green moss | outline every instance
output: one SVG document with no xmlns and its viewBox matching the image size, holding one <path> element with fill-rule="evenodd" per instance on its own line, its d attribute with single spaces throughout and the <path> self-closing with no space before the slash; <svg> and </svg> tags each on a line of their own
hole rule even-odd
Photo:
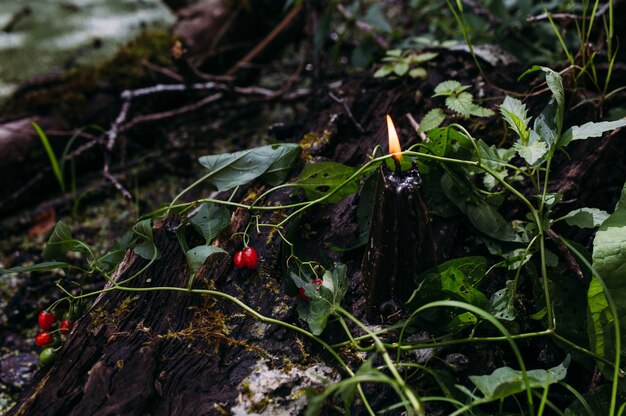
<svg viewBox="0 0 626 416">
<path fill-rule="evenodd" d="M 62 76 L 60 85 L 37 89 L 20 94 L 8 100 L 0 111 L 0 116 L 17 116 L 35 112 L 50 114 L 72 125 L 79 125 L 95 121 L 85 119 L 84 108 L 90 97 L 100 90 L 115 91 L 121 91 L 140 87 L 150 80 L 151 71 L 141 62 L 148 61 L 153 64 L 175 70 L 173 61 L 170 55 L 170 49 L 176 39 L 167 31 L 144 31 L 138 37 L 121 48 L 113 58 L 99 65 L 79 67 L 69 70 Z"/>
</svg>

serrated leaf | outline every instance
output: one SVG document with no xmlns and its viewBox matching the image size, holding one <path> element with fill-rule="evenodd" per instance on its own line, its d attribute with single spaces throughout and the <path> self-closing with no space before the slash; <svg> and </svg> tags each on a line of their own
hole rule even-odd
<svg viewBox="0 0 626 416">
<path fill-rule="evenodd" d="M 210 245 L 202 245 L 191 249 L 185 253 L 188 264 L 192 273 L 197 272 L 204 263 L 208 257 L 214 254 L 219 253 L 223 253 L 228 254 L 225 250 L 219 247 Z"/>
<path fill-rule="evenodd" d="M 487 400 L 498 400 L 522 392 L 526 389 L 526 383 L 522 371 L 513 369 L 508 367 L 499 367 L 491 375 L 475 376 L 468 376 Z M 526 371 L 526 379 L 530 388 L 544 388 L 548 385 L 557 383 L 565 378 L 570 359 L 569 355 L 562 364 L 547 370 L 542 369 L 538 369 Z"/>
<path fill-rule="evenodd" d="M 520 142 L 514 143 L 513 147 L 517 152 L 529 165 L 533 166 L 538 162 L 542 160 L 543 156 L 548 152 L 548 148 L 546 144 L 542 141 L 536 141 L 528 145 L 524 145 Z"/>
<path fill-rule="evenodd" d="M 24 273 L 36 271 L 44 271 L 49 270 L 70 268 L 72 267 L 69 263 L 54 261 L 44 262 L 35 264 L 28 266 L 19 266 L 8 269 L 0 269 L 0 276 L 12 273 Z"/>
<path fill-rule="evenodd" d="M 526 74 L 540 70 L 545 73 L 546 83 L 553 96 L 554 109 L 551 113 L 552 116 L 547 124 L 553 127 L 554 136 L 558 138 L 561 134 L 564 114 L 564 90 L 561 75 L 549 68 L 535 65 L 523 73 L 520 78 L 524 77 Z M 554 142 L 548 141 L 552 151 Z"/>
<path fill-rule="evenodd" d="M 500 111 L 504 119 L 512 129 L 516 132 L 520 139 L 522 144 L 528 143 L 529 137 L 529 127 L 530 117 L 527 117 L 527 109 L 524 103 L 517 99 L 507 96 L 506 96 L 500 107 Z"/>
<path fill-rule="evenodd" d="M 453 94 L 449 95 L 446 99 L 446 106 L 453 111 L 466 116 L 470 115 L 473 107 L 474 106 L 472 94 L 466 92 L 462 92 L 458 94 Z"/>
<path fill-rule="evenodd" d="M 595 228 L 600 226 L 609 216 L 608 212 L 595 208 L 588 208 L 587 207 L 574 210 L 562 217 L 569 226 L 576 226 L 580 228 Z"/>
<path fill-rule="evenodd" d="M 308 165 L 303 169 L 297 182 L 305 191 L 305 196 L 310 200 L 316 199 L 321 197 L 332 191 L 343 183 L 351 176 L 355 173 L 356 169 L 336 162 L 322 162 Z M 324 202 L 329 203 L 335 203 L 347 196 L 358 191 L 358 180 L 353 180 L 335 193 Z"/>
<path fill-rule="evenodd" d="M 63 221 L 59 221 L 56 225 L 43 251 L 42 256 L 45 260 L 58 260 L 64 258 L 68 251 L 88 252 L 86 244 L 76 239 L 74 239 L 68 226 Z"/>
<path fill-rule="evenodd" d="M 151 219 L 146 219 L 139 222 L 132 227 L 132 232 L 142 240 L 141 244 L 137 245 L 134 249 L 135 254 L 147 260 L 159 259 L 160 254 L 155 244 L 152 229 Z"/>
<path fill-rule="evenodd" d="M 495 114 L 492 110 L 485 107 L 480 106 L 476 104 L 473 104 L 471 108 L 469 114 L 478 117 L 490 117 L 494 115 Z"/>
<path fill-rule="evenodd" d="M 272 183 L 284 176 L 290 167 L 285 162 L 289 160 L 294 161 L 293 152 L 299 152 L 299 146 L 295 144 L 275 144 L 226 154 L 204 156 L 199 158 L 199 162 L 209 170 L 210 176 L 206 179 L 220 191 L 225 191 L 252 181 L 265 173 L 270 172 L 269 179 Z"/>
<path fill-rule="evenodd" d="M 626 126 L 626 122 L 625 118 L 620 120 L 597 122 L 589 122 L 579 126 L 572 126 L 562 135 L 559 141 L 559 146 L 567 146 L 571 141 L 578 140 L 583 140 L 594 137 L 601 137 L 606 132 Z"/>
<path fill-rule="evenodd" d="M 208 244 L 225 228 L 230 224 L 230 212 L 227 208 L 213 204 L 203 203 L 195 213 L 190 218 L 190 222 L 193 226 L 205 239 L 207 244 Z"/>
<path fill-rule="evenodd" d="M 435 93 L 433 97 L 453 94 L 454 93 L 458 93 L 470 87 L 468 86 L 463 86 L 459 81 L 453 80 L 448 80 L 440 83 L 435 87 L 434 91 Z"/>
<path fill-rule="evenodd" d="M 431 130 L 440 126 L 445 119 L 445 115 L 442 109 L 438 108 L 435 108 L 426 113 L 421 122 L 418 132 L 427 132 Z"/>
</svg>

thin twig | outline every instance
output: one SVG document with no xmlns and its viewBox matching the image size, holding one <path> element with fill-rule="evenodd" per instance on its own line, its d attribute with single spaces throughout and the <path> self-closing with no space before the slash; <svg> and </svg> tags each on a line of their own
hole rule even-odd
<svg viewBox="0 0 626 416">
<path fill-rule="evenodd" d="M 302 3 L 297 3 L 293 8 L 269 34 L 238 62 L 226 72 L 226 75 L 233 75 L 238 72 L 239 69 L 247 65 L 273 41 L 277 36 L 280 33 L 286 28 L 299 13 L 302 8 Z"/>
<path fill-rule="evenodd" d="M 553 14 L 544 13 L 534 16 L 528 16 L 526 21 L 532 23 L 541 21 L 548 20 L 548 14 L 554 21 L 559 20 L 563 21 L 576 20 L 582 20 L 583 16 L 575 14 L 569 13 L 557 13 Z M 608 2 L 597 9 L 596 14 L 592 18 L 598 18 L 605 14 L 609 8 L 609 4 Z M 585 19 L 590 20 L 592 16 L 586 16 Z"/>
<path fill-rule="evenodd" d="M 336 96 L 331 92 L 329 92 L 329 97 L 335 101 L 336 102 L 342 105 L 350 119 L 360 132 L 360 133 L 364 133 L 365 131 L 363 127 L 354 117 L 349 107 L 343 99 Z"/>
<path fill-rule="evenodd" d="M 427 137 L 425 133 L 420 131 L 420 125 L 413 117 L 410 113 L 406 113 L 405 115 L 417 134 L 418 134 L 422 141 L 426 143 L 430 141 L 428 137 Z"/>
</svg>

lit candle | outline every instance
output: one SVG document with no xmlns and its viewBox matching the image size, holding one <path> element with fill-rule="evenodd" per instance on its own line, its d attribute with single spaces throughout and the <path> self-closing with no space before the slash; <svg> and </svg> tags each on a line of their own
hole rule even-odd
<svg viewBox="0 0 626 416">
<path fill-rule="evenodd" d="M 422 182 L 416 165 L 403 172 L 400 168 L 401 150 L 397 134 L 391 118 L 387 114 L 387 121 L 389 137 L 389 151 L 395 162 L 395 170 L 391 170 L 384 164 L 379 168 L 368 244 L 362 266 L 362 272 L 367 291 L 367 320 L 384 319 L 398 312 L 417 287 L 416 277 L 420 273 L 436 265 L 434 245 L 430 228 L 430 221 L 427 208 L 419 190 Z"/>
</svg>

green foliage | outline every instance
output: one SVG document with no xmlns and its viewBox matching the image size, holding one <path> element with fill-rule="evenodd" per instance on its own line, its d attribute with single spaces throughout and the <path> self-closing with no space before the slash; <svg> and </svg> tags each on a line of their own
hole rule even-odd
<svg viewBox="0 0 626 416">
<path fill-rule="evenodd" d="M 427 76 L 427 71 L 421 65 L 435 58 L 439 54 L 432 52 L 422 52 L 420 53 L 410 50 L 391 49 L 386 51 L 386 55 L 382 60 L 382 66 L 373 74 L 376 78 L 392 76 L 402 77 L 406 75 L 412 78 L 418 78 L 425 79 Z"/>
<path fill-rule="evenodd" d="M 63 221 L 59 221 L 56 225 L 43 251 L 42 257 L 47 260 L 57 260 L 64 259 L 66 254 L 69 251 L 84 252 L 90 252 L 89 247 L 79 240 L 73 238 L 70 229 Z"/>
<path fill-rule="evenodd" d="M 29 266 L 19 266 L 8 269 L 0 269 L 0 276 L 3 275 L 13 273 L 20 273 L 38 271 L 45 271 L 50 270 L 68 268 L 72 266 L 66 262 L 52 261 L 49 262 L 44 262 L 36 264 Z"/>
<path fill-rule="evenodd" d="M 465 117 L 473 116 L 480 117 L 489 117 L 494 114 L 492 110 L 482 107 L 474 102 L 474 98 L 472 94 L 466 91 L 470 87 L 455 80 L 449 80 L 438 84 L 435 88 L 433 97 L 437 97 L 441 96 L 446 97 L 446 101 L 445 101 L 447 108 Z"/>
<path fill-rule="evenodd" d="M 210 171 L 207 177 L 208 181 L 220 191 L 225 191 L 245 184 L 259 177 L 271 184 L 276 184 L 283 181 L 300 151 L 300 147 L 295 144 L 275 144 L 231 153 L 199 157 L 199 162 Z"/>
<path fill-rule="evenodd" d="M 199 208 L 189 219 L 189 221 L 199 234 L 203 236 L 208 244 L 225 228 L 230 224 L 230 213 L 227 208 L 213 204 L 207 203 L 202 203 Z"/>
<path fill-rule="evenodd" d="M 132 227 L 132 231 L 142 242 L 133 249 L 136 255 L 148 260 L 154 260 L 159 258 L 160 254 L 154 240 L 152 229 L 152 222 L 150 219 L 146 219 L 139 222 Z"/>
<path fill-rule="evenodd" d="M 580 208 L 570 212 L 561 218 L 559 219 L 565 220 L 566 223 L 571 226 L 576 226 L 580 228 L 597 228 L 610 216 L 606 211 L 595 208 Z"/>
<path fill-rule="evenodd" d="M 496 369 L 491 375 L 477 376 L 469 376 L 470 380 L 474 383 L 476 387 L 483 395 L 482 399 L 489 401 L 499 400 L 524 391 L 527 384 L 532 388 L 547 388 L 549 385 L 557 383 L 565 378 L 570 361 L 568 357 L 562 364 L 547 370 L 539 369 L 531 370 L 524 372 L 507 367 L 503 367 Z M 463 386 L 456 386 L 471 397 L 476 398 L 468 389 Z"/>
<path fill-rule="evenodd" d="M 292 272 L 291 277 L 298 288 L 304 288 L 305 295 L 309 298 L 308 302 L 298 304 L 298 311 L 300 318 L 306 321 L 311 331 L 315 335 L 320 335 L 326 326 L 328 320 L 331 315 L 336 314 L 336 307 L 340 306 L 341 302 L 347 291 L 348 287 L 347 276 L 347 267 L 342 264 L 337 264 L 333 270 L 327 270 L 322 277 L 323 285 L 316 285 Z"/>
<path fill-rule="evenodd" d="M 221 248 L 216 246 L 208 245 L 201 245 L 189 250 L 185 253 L 188 264 L 192 273 L 197 272 L 204 263 L 208 257 L 213 254 L 220 253 L 228 254 L 228 252 Z"/>
<path fill-rule="evenodd" d="M 614 211 L 600 226 L 594 239 L 592 259 L 594 268 L 602 279 L 614 300 L 617 313 L 620 318 L 626 316 L 626 266 L 626 183 L 622 190 L 621 197 Z M 588 326 L 588 332 L 591 344 L 597 354 L 610 360 L 614 353 L 609 346 L 613 343 L 611 323 L 613 319 L 609 311 L 609 306 L 601 286 L 595 277 L 589 288 L 588 297 L 588 304 L 590 319 Z M 620 324 L 622 340 L 626 332 L 626 320 L 622 318 Z M 612 369 L 607 368 L 605 364 L 600 364 L 601 368 L 608 377 Z"/>
<path fill-rule="evenodd" d="M 43 145 L 47 155 L 50 161 L 51 166 L 55 176 L 60 186 L 62 192 L 65 193 L 65 182 L 62 171 L 60 167 L 56 156 L 54 152 L 46 135 L 37 123 L 31 122 L 36 131 Z"/>
<path fill-rule="evenodd" d="M 306 165 L 302 171 L 298 179 L 297 184 L 304 189 L 305 195 L 309 200 L 314 200 L 324 196 L 331 192 L 335 193 L 324 201 L 327 203 L 336 203 L 345 197 L 358 191 L 358 181 L 353 181 L 347 184 L 345 182 L 356 172 L 355 168 L 335 162 L 321 162 L 313 164 Z M 334 190 L 342 185 L 346 185 L 337 191 Z"/>
</svg>

